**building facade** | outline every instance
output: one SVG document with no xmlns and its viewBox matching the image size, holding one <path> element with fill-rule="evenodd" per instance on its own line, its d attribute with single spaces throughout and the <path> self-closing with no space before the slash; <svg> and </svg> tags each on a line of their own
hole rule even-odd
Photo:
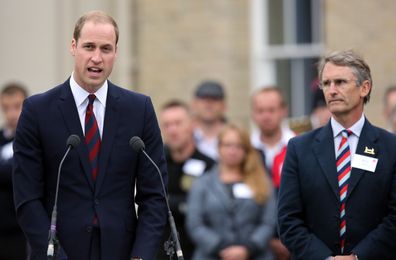
<svg viewBox="0 0 396 260">
<path fill-rule="evenodd" d="M 119 0 L 21 1 L 1 0 L 0 19 L 0 32 L 2 36 L 0 52 L 0 85 L 13 79 L 26 84 L 31 94 L 42 92 L 66 79 L 71 73 L 73 61 L 69 51 L 74 23 L 83 12 L 94 9 L 101 9 L 114 16 L 120 27 L 119 53 L 111 79 L 114 83 L 152 96 L 156 109 L 169 99 L 177 97 L 189 101 L 197 84 L 204 79 L 218 80 L 224 84 L 227 94 L 228 116 L 230 120 L 247 125 L 250 121 L 250 94 L 254 89 L 269 85 L 277 85 L 285 91 L 289 105 L 290 116 L 299 116 L 309 113 L 310 106 L 311 84 L 316 77 L 316 63 L 319 57 L 328 51 L 353 48 L 365 57 L 372 69 L 374 88 L 366 113 L 372 122 L 384 126 L 382 115 L 382 96 L 386 87 L 396 82 L 395 68 L 396 52 L 392 47 L 396 39 L 394 13 L 396 2 L 391 0 L 366 1 L 352 0 L 244 0 L 240 1 L 220 0 L 172 0 L 168 1 L 152 0 Z"/>
</svg>

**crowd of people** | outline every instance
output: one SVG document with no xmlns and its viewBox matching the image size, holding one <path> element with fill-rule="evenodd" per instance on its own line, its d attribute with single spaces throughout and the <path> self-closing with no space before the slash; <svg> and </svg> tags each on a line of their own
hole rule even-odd
<svg viewBox="0 0 396 260">
<path fill-rule="evenodd" d="M 335 77 L 332 92 L 341 92 L 325 96 L 328 92 L 323 83 L 323 74 L 321 80 L 315 80 L 312 89 L 312 109 L 307 121 L 302 123 L 288 117 L 288 106 L 281 89 L 276 86 L 268 86 L 255 90 L 250 98 L 251 110 L 251 119 L 255 126 L 249 135 L 246 127 L 236 126 L 226 118 L 226 97 L 224 88 L 220 82 L 204 81 L 196 87 L 190 106 L 182 101 L 174 100 L 164 106 L 159 115 L 160 125 L 164 139 L 165 147 L 175 147 L 173 140 L 190 140 L 179 146 L 179 152 L 190 150 L 190 155 L 194 152 L 207 155 L 206 159 L 201 158 L 201 163 L 193 164 L 198 169 L 196 174 L 190 174 L 192 164 L 182 159 L 177 171 L 168 161 L 169 186 L 168 190 L 173 210 L 184 217 L 177 222 L 185 256 L 189 259 L 291 259 L 297 256 L 297 259 L 322 259 L 314 255 L 297 255 L 294 247 L 297 241 L 288 244 L 291 236 L 282 238 L 282 232 L 277 223 L 277 211 L 276 204 L 280 203 L 280 210 L 283 210 L 283 200 L 278 203 L 282 176 L 284 170 L 289 141 L 295 137 L 301 136 L 305 133 L 315 133 L 314 129 L 326 129 L 331 124 L 331 120 L 337 120 L 339 112 L 329 109 L 332 99 L 353 99 L 342 92 L 340 85 L 349 83 L 347 79 L 337 78 L 345 75 L 331 73 L 329 77 Z M 391 126 L 396 98 L 396 88 L 390 87 L 385 94 L 385 116 Z M 361 61 L 359 56 L 352 52 L 340 52 L 338 58 L 353 59 Z M 330 257 L 340 259 L 340 247 L 335 246 L 324 259 Z M 295 194 L 300 197 L 305 197 L 296 190 L 289 191 L 285 188 L 281 195 Z M 262 192 L 271 194 L 265 200 L 257 199 Z M 188 132 L 183 130 L 187 124 L 181 124 L 189 117 Z M 361 104 L 366 103 L 369 98 L 361 94 Z M 338 66 L 350 67 L 354 73 L 353 65 L 342 63 Z M 302 210 L 299 214 L 303 222 L 307 217 Z M 183 107 L 183 117 L 175 107 Z M 316 166 L 308 173 L 313 174 L 320 166 Z M 300 203 L 302 208 L 310 203 L 305 201 Z M 159 259 L 170 259 L 164 253 Z M 254 181 L 254 174 L 249 169 L 259 173 Z M 291 208 L 287 208 L 285 215 L 291 214 Z M 211 158 L 214 162 L 214 166 L 206 161 Z M 173 124 L 173 138 L 169 129 Z M 296 202 L 292 199 L 287 198 L 286 202 Z M 333 226 L 338 225 L 339 221 L 333 221 Z M 296 185 L 282 184 L 291 188 Z M 362 104 L 354 109 L 363 109 Z M 306 156 L 303 150 L 298 155 Z M 355 77 L 363 81 L 358 73 Z M 284 221 L 280 214 L 280 225 Z M 309 148 L 308 143 L 301 148 Z M 353 251 L 349 247 L 348 254 Z M 300 172 L 295 169 L 294 174 Z M 314 196 L 320 200 L 321 196 Z M 335 228 L 333 233 L 339 229 Z"/>
<path fill-rule="evenodd" d="M 251 110 L 252 120 L 256 126 L 250 134 L 246 127 L 238 126 L 226 119 L 227 106 L 225 88 L 219 81 L 205 80 L 196 87 L 190 104 L 180 100 L 172 100 L 163 105 L 159 113 L 159 120 L 165 146 L 169 179 L 168 188 L 170 203 L 178 228 L 184 255 L 188 259 L 290 259 L 290 253 L 279 239 L 276 222 L 276 202 L 280 184 L 281 172 L 288 141 L 297 134 L 287 125 L 288 107 L 284 95 L 280 88 L 275 86 L 260 88 L 251 95 Z M 323 95 L 314 99 L 316 105 L 313 110 L 323 108 L 325 103 Z M 158 259 L 170 259 L 164 250 L 160 250 Z M 163 243 L 167 242 L 170 232 L 164 234 Z"/>
<path fill-rule="evenodd" d="M 364 115 L 364 107 L 370 98 L 372 83 L 370 68 L 362 58 L 353 51 L 336 52 L 322 58 L 318 68 L 318 78 L 313 89 L 313 107 L 305 128 L 294 129 L 292 122 L 288 124 L 288 106 L 283 92 L 276 86 L 266 86 L 256 90 L 250 100 L 253 131 L 228 120 L 226 89 L 220 81 L 204 80 L 195 89 L 191 102 L 173 99 L 162 105 L 158 112 L 158 123 L 150 97 L 115 86 L 108 80 L 117 54 L 118 28 L 114 19 L 99 10 L 83 14 L 76 23 L 71 46 L 71 53 L 75 60 L 73 72 L 65 82 L 42 94 L 29 97 L 25 87 L 16 83 L 5 85 L 0 96 L 0 102 L 5 121 L 0 134 L 0 205 L 3 217 L 0 228 L 0 259 L 17 260 L 32 259 L 47 259 L 48 231 L 53 227 L 50 215 L 55 203 L 57 168 L 68 145 L 66 141 L 72 133 L 81 138 L 81 144 L 72 144 L 69 157 L 65 159 L 59 190 L 59 216 L 55 226 L 60 255 L 69 260 L 87 259 L 91 260 L 124 259 L 167 260 L 173 254 L 170 229 L 167 224 L 166 203 L 155 167 L 138 150 L 144 149 L 158 166 L 166 184 L 170 208 L 174 217 L 184 258 L 196 260 L 327 259 L 395 259 L 396 211 L 396 137 L 391 132 L 396 133 L 396 87 L 389 87 L 384 96 L 384 114 L 389 124 L 389 132 L 372 126 Z M 138 136 L 143 143 L 134 153 L 127 143 L 132 136 Z"/>
</svg>

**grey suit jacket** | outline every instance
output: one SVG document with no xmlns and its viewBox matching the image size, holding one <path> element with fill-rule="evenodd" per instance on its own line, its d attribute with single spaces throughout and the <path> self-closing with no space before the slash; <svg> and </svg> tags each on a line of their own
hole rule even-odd
<svg viewBox="0 0 396 260">
<path fill-rule="evenodd" d="M 264 206 L 260 206 L 252 199 L 232 198 L 224 184 L 220 181 L 217 167 L 213 167 L 209 172 L 195 181 L 189 195 L 188 201 L 187 222 L 186 220 L 187 229 L 196 247 L 193 257 L 193 259 L 219 259 L 218 254 L 220 250 L 227 246 L 234 245 L 245 245 L 254 249 L 255 255 L 249 259 L 273 259 L 272 254 L 268 247 L 268 243 L 273 234 L 274 227 L 276 222 L 276 204 L 273 194 Z"/>
</svg>

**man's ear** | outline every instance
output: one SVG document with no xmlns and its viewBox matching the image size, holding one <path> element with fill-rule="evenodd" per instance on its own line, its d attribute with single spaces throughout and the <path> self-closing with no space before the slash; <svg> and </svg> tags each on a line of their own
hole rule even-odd
<svg viewBox="0 0 396 260">
<path fill-rule="evenodd" d="M 75 53 L 77 45 L 77 41 L 73 38 L 71 43 L 70 50 L 69 50 L 72 56 L 75 56 Z"/>
<path fill-rule="evenodd" d="M 372 87 L 369 81 L 370 80 L 364 80 L 360 88 L 360 94 L 362 98 L 365 98 L 369 94 Z"/>
</svg>

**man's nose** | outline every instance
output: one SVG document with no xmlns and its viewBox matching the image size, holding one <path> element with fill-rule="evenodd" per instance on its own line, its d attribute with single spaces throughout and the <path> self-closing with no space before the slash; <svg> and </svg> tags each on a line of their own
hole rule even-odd
<svg viewBox="0 0 396 260">
<path fill-rule="evenodd" d="M 334 81 L 331 81 L 328 88 L 328 92 L 332 94 L 336 93 L 338 92 L 338 88 Z"/>
<path fill-rule="evenodd" d="M 96 49 L 93 53 L 91 60 L 96 63 L 98 63 L 102 61 L 102 55 L 100 49 Z"/>
</svg>

